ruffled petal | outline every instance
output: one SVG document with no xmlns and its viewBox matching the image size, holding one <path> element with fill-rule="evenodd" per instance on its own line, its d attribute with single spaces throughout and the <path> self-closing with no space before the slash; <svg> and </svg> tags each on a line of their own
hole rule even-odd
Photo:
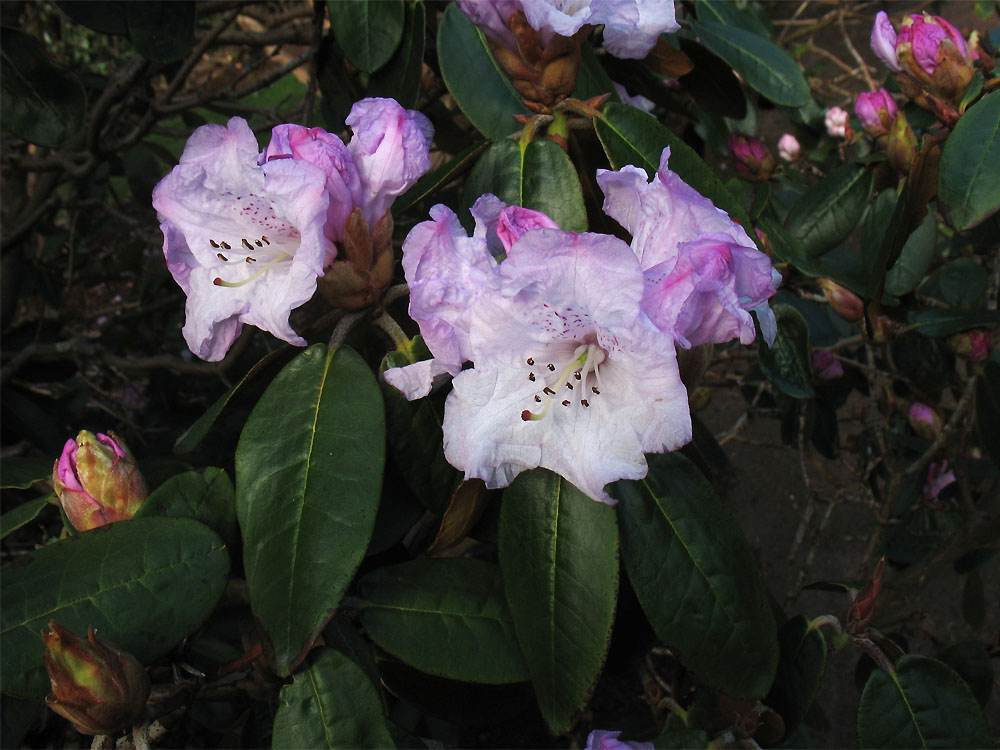
<svg viewBox="0 0 1000 750">
<path fill-rule="evenodd" d="M 604 23 L 604 47 L 611 54 L 620 58 L 640 59 L 645 57 L 653 47 L 662 33 L 670 33 L 679 30 L 680 26 L 676 21 L 673 0 L 595 0 L 593 12 L 593 23 Z"/>
<path fill-rule="evenodd" d="M 891 71 L 900 72 L 902 68 L 899 62 L 896 51 L 897 34 L 886 12 L 880 10 L 876 16 L 870 39 L 870 47 L 875 54 Z"/>
</svg>

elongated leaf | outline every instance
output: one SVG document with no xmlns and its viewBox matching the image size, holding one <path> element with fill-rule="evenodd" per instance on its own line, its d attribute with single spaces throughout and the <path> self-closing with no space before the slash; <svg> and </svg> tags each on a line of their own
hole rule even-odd
<svg viewBox="0 0 1000 750">
<path fill-rule="evenodd" d="M 994 672 L 989 652 L 982 642 L 973 639 L 956 642 L 942 650 L 937 657 L 954 670 L 967 684 L 981 707 L 985 709 L 989 701 L 993 686 Z"/>
<path fill-rule="evenodd" d="M 349 60 L 362 71 L 372 73 L 387 63 L 400 44 L 405 23 L 405 13 L 402 0 L 352 0 L 348 2 L 337 2 L 328 0 L 327 4 L 332 32 Z"/>
<path fill-rule="evenodd" d="M 384 718 L 378 692 L 363 670 L 349 658 L 337 650 L 324 648 L 309 667 L 297 673 L 292 684 L 282 687 L 274 723 L 272 741 L 272 748 L 376 748 L 395 747 Z"/>
<path fill-rule="evenodd" d="M 277 669 L 284 675 L 294 669 L 303 651 L 340 600 L 365 552 L 373 528 L 380 495 L 385 445 L 384 410 L 379 386 L 364 361 L 350 348 L 329 350 L 323 345 L 314 345 L 294 359 L 273 381 L 246 422 L 236 453 L 237 512 L 244 543 L 244 563 L 253 611 L 273 639 Z"/>
<path fill-rule="evenodd" d="M 86 93 L 76 75 L 53 64 L 44 53 L 39 42 L 29 35 L 15 29 L 4 27 L 0 33 L 0 58 L 5 72 L 0 80 L 0 108 L 3 112 L 3 128 L 18 137 L 35 144 L 54 147 L 62 145 L 80 131 L 86 108 Z"/>
<path fill-rule="evenodd" d="M 996 465 L 1000 467 L 1000 433 L 995 427 L 1000 424 L 1000 365 L 993 361 L 987 360 L 980 374 L 977 375 L 975 389 L 975 418 L 977 433 L 984 448 Z"/>
<path fill-rule="evenodd" d="M 872 190 L 873 176 L 872 170 L 849 164 L 837 168 L 800 198 L 790 210 L 786 227 L 790 233 L 801 241 L 807 255 L 815 257 L 829 251 L 845 239 L 859 223 L 866 207 Z"/>
<path fill-rule="evenodd" d="M 618 585 L 618 537 L 613 508 L 590 499 L 563 478 L 542 468 L 521 474 L 504 493 L 500 517 L 499 556 L 515 630 L 530 673 L 541 713 L 553 732 L 568 731 L 577 713 L 585 707 L 605 661 L 614 616 Z"/>
<path fill-rule="evenodd" d="M 908 238 L 903 247 L 898 260 L 886 274 L 885 292 L 891 295 L 900 296 L 913 290 L 924 278 L 935 254 L 937 230 L 937 221 L 932 211 L 928 215 L 923 222 Z"/>
<path fill-rule="evenodd" d="M 984 748 L 992 745 L 990 729 L 968 685 L 947 665 L 935 659 L 909 653 L 900 659 L 892 673 L 877 669 L 871 675 L 862 694 L 858 717 L 858 735 L 861 748 Z"/>
<path fill-rule="evenodd" d="M 505 137 L 518 129 L 513 114 L 528 114 L 529 110 L 521 103 L 521 99 L 497 64 L 490 51 L 485 36 L 472 23 L 455 3 L 448 5 L 441 19 L 437 37 L 438 58 L 442 76 L 449 91 L 462 111 L 477 129 L 488 138 L 497 140 Z"/>
<path fill-rule="evenodd" d="M 10 534 L 34 520 L 55 497 L 53 494 L 47 497 L 39 498 L 22 503 L 9 511 L 0 516 L 0 538 L 4 538 Z"/>
<path fill-rule="evenodd" d="M 797 107 L 804 107 L 810 101 L 810 92 L 801 69 L 791 57 L 771 41 L 755 33 L 731 24 L 725 25 L 711 21 L 700 20 L 689 25 L 705 47 L 731 65 L 743 78 L 749 86 L 776 104 Z"/>
<path fill-rule="evenodd" d="M 950 261 L 931 275 L 921 287 L 921 294 L 937 298 L 954 308 L 972 308 L 981 306 L 987 290 L 987 276 L 982 265 L 970 257 L 959 257 Z"/>
<path fill-rule="evenodd" d="M 370 77 L 366 94 L 370 96 L 393 98 L 406 108 L 412 108 L 416 106 L 419 95 L 426 34 L 426 12 L 423 2 L 411 2 L 406 5 L 405 27 L 401 41 L 395 53 L 385 66 Z"/>
<path fill-rule="evenodd" d="M 658 638 L 677 652 L 682 663 L 691 670 L 698 681 L 740 700 L 765 696 L 775 674 L 779 653 L 775 623 L 769 606 L 766 589 L 753 554 L 740 529 L 703 476 L 682 454 L 648 455 L 649 473 L 644 480 L 618 482 L 614 487 L 622 538 L 622 558 L 641 605 Z"/>
<path fill-rule="evenodd" d="M 772 306 L 777 322 L 777 335 L 772 347 L 768 347 L 762 338 L 758 341 L 761 368 L 768 379 L 782 391 L 793 398 L 805 399 L 813 397 L 812 376 L 808 326 L 800 313 L 792 306 L 780 302 Z"/>
<path fill-rule="evenodd" d="M 407 191 L 393 202 L 392 210 L 394 216 L 399 215 L 434 192 L 453 180 L 471 167 L 474 162 L 486 149 L 490 144 L 487 140 L 467 148 L 439 167 L 424 175 Z"/>
<path fill-rule="evenodd" d="M 784 722 L 786 734 L 792 732 L 802 720 L 816 695 L 825 668 L 827 649 L 823 635 L 803 616 L 799 615 L 787 621 L 779 630 L 780 654 L 776 679 L 765 703 L 776 710 Z"/>
<path fill-rule="evenodd" d="M 360 579 L 359 590 L 367 605 L 362 614 L 362 624 L 377 645 L 422 671 L 462 681 L 490 684 L 511 683 L 528 680 L 528 672 L 514 633 L 514 625 L 504 595 L 504 585 L 500 570 L 496 565 L 473 559 L 431 559 L 427 558 L 378 569 Z"/>
<path fill-rule="evenodd" d="M 189 519 L 150 518 L 116 523 L 42 547 L 3 569 L 0 643 L 4 656 L 0 669 L 3 691 L 24 697 L 43 696 L 49 687 L 41 659 L 44 646 L 39 633 L 52 620 L 81 635 L 91 626 L 145 663 L 160 657 L 201 624 L 215 606 L 224 588 L 229 568 L 229 556 L 220 538 L 204 525 Z"/>
<path fill-rule="evenodd" d="M 155 516 L 191 518 L 200 521 L 213 530 L 231 547 L 238 541 L 238 531 L 235 510 L 235 492 L 231 481 L 223 469 L 210 467 L 200 471 L 193 471 L 173 476 L 153 491 L 137 512 L 135 518 Z"/>
<path fill-rule="evenodd" d="M 916 311 L 908 313 L 908 322 L 912 325 L 916 326 L 916 330 L 925 335 L 933 337 L 941 337 L 972 328 L 985 327 L 1000 325 L 1000 311 L 991 310 L 929 309 L 920 311 Z"/>
<path fill-rule="evenodd" d="M 955 226 L 961 230 L 973 227 L 1000 210 L 1000 181 L 997 177 L 997 165 L 1000 161 L 1000 93 L 991 93 L 971 107 L 960 120 L 944 145 L 938 175 L 939 198 L 948 208 Z"/>
<path fill-rule="evenodd" d="M 6 489 L 11 488 L 26 489 L 36 482 L 49 480 L 52 476 L 54 459 L 25 458 L 21 457 L 9 457 L 3 459 L 0 465 L 0 487 Z"/>
<path fill-rule="evenodd" d="M 653 742 L 653 746 L 658 750 L 690 750 L 694 748 L 709 748 L 709 741 L 706 731 L 699 729 L 680 729 L 666 728 Z"/>
<path fill-rule="evenodd" d="M 725 26 L 735 26 L 758 35 L 766 39 L 770 38 L 770 31 L 758 18 L 751 13 L 740 9 L 736 3 L 719 0 L 697 0 L 696 9 L 699 21 L 715 22 Z"/>
<path fill-rule="evenodd" d="M 510 205 L 518 205 L 547 213 L 563 230 L 581 232 L 587 229 L 587 220 L 580 183 L 575 168 L 564 151 L 555 143 L 547 139 L 534 140 L 524 145 L 509 139 L 494 142 L 470 173 L 463 192 L 463 203 L 469 206 L 484 193 L 493 193 Z"/>
<path fill-rule="evenodd" d="M 627 105 L 608 103 L 604 109 L 603 116 L 594 119 L 595 129 L 613 168 L 618 169 L 628 163 L 643 168 L 651 178 L 658 171 L 662 150 L 669 145 L 671 150 L 669 167 L 688 184 L 746 227 L 750 227 L 750 221 L 743 207 L 697 154 L 684 142 L 649 114 Z"/>
<path fill-rule="evenodd" d="M 681 49 L 693 64 L 693 69 L 678 78 L 679 83 L 705 112 L 742 121 L 747 115 L 747 104 L 743 89 L 732 68 L 725 62 L 692 39 L 680 39 Z"/>
<path fill-rule="evenodd" d="M 577 84 L 572 94 L 573 98 L 584 100 L 610 93 L 610 101 L 619 102 L 620 99 L 615 89 L 611 78 L 601 65 L 592 48 L 588 45 L 583 45 L 581 49 L 580 64 L 577 80 Z"/>
</svg>

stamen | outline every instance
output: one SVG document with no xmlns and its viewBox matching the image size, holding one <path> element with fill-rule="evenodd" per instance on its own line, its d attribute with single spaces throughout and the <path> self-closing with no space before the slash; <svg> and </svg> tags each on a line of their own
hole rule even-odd
<svg viewBox="0 0 1000 750">
<path fill-rule="evenodd" d="M 536 394 L 534 397 L 535 402 L 537 403 L 541 403 L 542 400 L 541 397 Z"/>
<path fill-rule="evenodd" d="M 224 262 L 228 262 L 228 259 L 221 253 L 217 253 L 217 257 Z"/>
<path fill-rule="evenodd" d="M 600 390 L 595 386 L 591 388 L 592 392 L 596 395 L 600 395 Z"/>
<path fill-rule="evenodd" d="M 250 263 L 255 263 L 256 259 L 250 256 L 245 257 L 245 262 Z"/>
<path fill-rule="evenodd" d="M 550 363 L 549 363 L 546 365 L 550 372 L 554 372 L 556 368 L 555 368 L 554 364 Z"/>
<path fill-rule="evenodd" d="M 214 285 L 232 288 L 243 286 L 253 281 L 258 278 L 270 269 L 274 265 L 283 260 L 292 257 L 287 253 L 282 253 L 274 259 L 260 268 L 260 270 L 242 281 L 236 282 L 230 282 L 217 278 L 213 280 Z M 248 263 L 256 262 L 256 259 L 247 256 L 246 261 Z"/>
<path fill-rule="evenodd" d="M 550 388 L 547 385 L 543 390 L 543 392 L 551 396 L 555 396 L 555 391 Z"/>
<path fill-rule="evenodd" d="M 222 249 L 230 250 L 232 249 L 230 245 L 226 242 L 222 240 L 221 245 Z"/>
<path fill-rule="evenodd" d="M 210 245 L 214 248 L 218 249 L 220 247 L 218 243 L 217 243 L 212 239 L 210 239 Z"/>
<path fill-rule="evenodd" d="M 257 246 L 262 248 L 263 247 L 263 243 L 258 239 L 255 239 L 254 242 Z"/>
<path fill-rule="evenodd" d="M 532 371 L 528 376 L 529 381 L 530 381 L 534 382 L 536 379 L 535 375 Z"/>
<path fill-rule="evenodd" d="M 569 390 L 573 390 L 573 386 L 568 380 L 565 384 L 565 385 Z"/>
<path fill-rule="evenodd" d="M 243 246 L 248 250 L 252 251 L 253 247 L 250 243 L 246 238 L 243 238 L 242 241 Z"/>
<path fill-rule="evenodd" d="M 577 380 L 581 380 L 582 376 L 580 371 L 578 370 L 574 372 L 574 378 Z"/>
<path fill-rule="evenodd" d="M 585 407 L 589 407 L 589 403 L 588 400 L 584 399 L 581 399 L 581 404 Z"/>
<path fill-rule="evenodd" d="M 529 366 L 533 366 L 534 365 L 534 361 L 533 358 L 529 357 L 526 361 L 526 362 Z"/>
<path fill-rule="evenodd" d="M 271 243 L 270 242 L 267 236 L 263 235 L 262 234 L 261 239 L 265 244 L 269 245 Z"/>
<path fill-rule="evenodd" d="M 570 405 L 570 401 L 568 400 L 564 400 L 561 402 L 563 406 L 568 406 Z"/>
</svg>

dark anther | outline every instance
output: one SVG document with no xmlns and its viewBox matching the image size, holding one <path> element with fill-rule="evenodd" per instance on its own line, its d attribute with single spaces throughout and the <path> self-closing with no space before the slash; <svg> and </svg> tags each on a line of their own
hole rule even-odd
<svg viewBox="0 0 1000 750">
<path fill-rule="evenodd" d="M 533 382 L 534 382 L 536 378 L 533 372 L 532 372 L 530 373 L 529 374 L 528 379 Z"/>
<path fill-rule="evenodd" d="M 262 235 L 261 239 L 264 243 L 269 245 L 270 243 L 268 237 Z"/>
<path fill-rule="evenodd" d="M 592 391 L 593 393 L 598 395 L 600 394 L 600 390 L 596 387 L 592 387 Z"/>
<path fill-rule="evenodd" d="M 217 253 L 217 257 L 224 262 L 228 262 L 228 259 L 221 253 Z"/>
<path fill-rule="evenodd" d="M 256 259 L 250 256 L 247 256 L 245 260 L 248 263 L 255 263 Z"/>
<path fill-rule="evenodd" d="M 221 247 L 224 249 L 229 250 L 232 248 L 231 247 L 227 242 L 223 241 L 221 243 Z"/>
<path fill-rule="evenodd" d="M 581 399 L 581 404 L 585 407 L 589 407 L 589 402 L 585 399 Z"/>
<path fill-rule="evenodd" d="M 554 372 L 556 368 L 555 368 L 554 364 L 550 363 L 549 363 L 546 365 L 550 372 Z"/>
<path fill-rule="evenodd" d="M 568 389 L 573 390 L 573 385 L 569 382 L 567 381 L 565 384 Z"/>
<path fill-rule="evenodd" d="M 536 395 L 535 394 L 534 399 L 536 403 L 541 403 L 542 400 L 540 396 Z"/>
<path fill-rule="evenodd" d="M 258 239 L 253 242 L 259 247 L 263 247 L 263 243 Z"/>
<path fill-rule="evenodd" d="M 254 248 L 246 238 L 243 238 L 242 241 L 243 246 L 247 248 L 248 250 L 252 250 Z"/>
<path fill-rule="evenodd" d="M 215 240 L 210 239 L 210 245 L 214 248 L 218 248 L 220 247 L 219 244 L 214 241 Z"/>
<path fill-rule="evenodd" d="M 550 388 L 546 386 L 543 390 L 543 392 L 549 395 L 555 395 L 555 391 Z"/>
<path fill-rule="evenodd" d="M 574 378 L 577 380 L 581 380 L 581 373 L 580 371 L 576 371 L 575 373 L 574 371 Z"/>
<path fill-rule="evenodd" d="M 533 366 L 534 365 L 534 361 L 533 358 L 529 357 L 526 361 L 526 362 L 529 366 Z"/>
<path fill-rule="evenodd" d="M 568 400 L 564 400 L 561 402 L 563 406 L 568 406 L 570 405 L 570 401 Z"/>
</svg>

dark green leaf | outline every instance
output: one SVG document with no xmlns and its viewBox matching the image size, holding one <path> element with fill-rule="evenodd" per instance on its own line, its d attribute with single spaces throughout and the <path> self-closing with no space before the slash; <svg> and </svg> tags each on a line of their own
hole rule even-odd
<svg viewBox="0 0 1000 750">
<path fill-rule="evenodd" d="M 706 732 L 700 729 L 680 729 L 666 728 L 658 737 L 653 740 L 653 745 L 656 750 L 689 750 L 709 747 L 709 741 Z"/>
<path fill-rule="evenodd" d="M 601 64 L 590 45 L 584 44 L 581 49 L 580 64 L 576 86 L 571 97 L 582 100 L 587 100 L 605 94 L 611 94 L 610 101 L 619 102 L 620 99 L 614 87 L 612 80 Z"/>
<path fill-rule="evenodd" d="M 407 191 L 393 202 L 392 208 L 393 216 L 399 215 L 432 193 L 453 180 L 471 166 L 481 153 L 486 150 L 489 142 L 485 141 L 469 147 L 439 167 L 424 175 Z"/>
<path fill-rule="evenodd" d="M 472 170 L 463 191 L 463 203 L 470 206 L 483 193 L 492 193 L 510 205 L 517 205 L 544 212 L 566 231 L 582 232 L 587 230 L 587 219 L 579 180 L 575 168 L 564 151 L 553 142 L 545 138 L 531 141 L 526 146 L 509 139 L 499 140 L 490 147 Z"/>
<path fill-rule="evenodd" d="M 981 707 L 985 709 L 992 691 L 994 672 L 989 651 L 981 642 L 974 640 L 966 640 L 950 645 L 940 652 L 939 658 L 958 673 L 969 686 Z"/>
<path fill-rule="evenodd" d="M 396 747 L 386 723 L 377 689 L 357 664 L 338 650 L 323 648 L 310 666 L 296 674 L 292 684 L 281 688 L 273 727 L 272 748 L 375 748 Z"/>
<path fill-rule="evenodd" d="M 553 732 L 567 731 L 588 700 L 605 661 L 615 612 L 618 584 L 618 536 L 613 508 L 590 499 L 563 478 L 542 468 L 522 473 L 504 493 L 500 518 L 499 556 L 516 633 L 529 670 L 541 713 Z"/>
<path fill-rule="evenodd" d="M 42 547 L 3 568 L 0 646 L 4 654 L 0 671 L 3 691 L 23 697 L 43 696 L 49 687 L 41 659 L 44 648 L 39 632 L 52 620 L 81 635 L 91 626 L 145 663 L 160 657 L 201 624 L 215 606 L 224 589 L 229 568 L 228 552 L 219 537 L 204 525 L 189 519 L 150 518 L 116 523 Z"/>
<path fill-rule="evenodd" d="M 977 569 L 973 569 L 966 574 L 962 589 L 962 612 L 965 622 L 976 632 L 981 631 L 985 623 L 985 594 L 981 575 Z"/>
<path fill-rule="evenodd" d="M 866 275 L 871 275 L 878 261 L 887 231 L 890 227 L 890 223 L 899 197 L 894 189 L 886 189 L 879 193 L 871 205 L 865 217 L 861 237 L 861 250 L 866 271 Z"/>
<path fill-rule="evenodd" d="M 365 72 L 372 73 L 387 63 L 399 45 L 402 38 L 406 15 L 402 0 L 352 0 L 348 2 L 339 2 L 328 0 L 327 4 L 332 31 L 338 43 L 351 63 Z"/>
<path fill-rule="evenodd" d="M 605 106 L 603 116 L 594 119 L 595 129 L 613 168 L 618 169 L 627 164 L 643 168 L 651 178 L 658 172 L 662 150 L 669 145 L 671 149 L 669 167 L 688 184 L 746 227 L 750 226 L 749 218 L 743 208 L 695 151 L 649 114 L 627 105 L 610 103 Z"/>
<path fill-rule="evenodd" d="M 827 252 L 843 241 L 860 222 L 872 191 L 873 171 L 849 163 L 837 168 L 807 192 L 793 205 L 785 228 L 802 242 L 805 252 L 814 257 Z"/>
<path fill-rule="evenodd" d="M 3 75 L 0 79 L 0 108 L 3 112 L 3 129 L 33 144 L 55 147 L 61 146 L 81 131 L 86 108 L 86 94 L 76 75 L 53 64 L 47 57 L 38 41 L 22 31 L 5 27 L 0 32 L 0 58 L 3 64 Z"/>
<path fill-rule="evenodd" d="M 406 22 L 401 42 L 389 62 L 369 79 L 367 90 L 368 96 L 393 98 L 404 107 L 409 108 L 415 107 L 419 98 L 425 42 L 426 11 L 423 2 L 413 2 L 406 5 Z"/>
<path fill-rule="evenodd" d="M 816 695 L 825 666 L 827 652 L 825 640 L 820 631 L 811 626 L 810 620 L 799 614 L 785 623 L 779 631 L 778 636 L 781 651 L 775 681 L 765 703 L 775 709 L 784 721 L 786 733 L 792 732 L 803 719 Z"/>
<path fill-rule="evenodd" d="M 362 625 L 377 645 L 424 672 L 462 681 L 490 684 L 501 684 L 528 680 L 528 672 L 514 633 L 514 625 L 504 595 L 504 585 L 499 566 L 472 559 L 434 559 L 426 558 L 375 570 L 360 580 L 359 591 L 366 604 L 362 614 Z"/>
<path fill-rule="evenodd" d="M 981 303 L 987 288 L 987 275 L 982 265 L 971 257 L 959 257 L 947 263 L 928 278 L 921 288 L 921 293 L 941 300 L 952 307 L 961 308 L 975 307 Z"/>
<path fill-rule="evenodd" d="M 53 473 L 53 466 L 55 459 L 12 457 L 5 457 L 0 464 L 0 473 L 2 477 L 0 481 L 0 488 L 9 489 L 9 488 L 26 489 L 36 482 L 50 480 Z"/>
<path fill-rule="evenodd" d="M 1000 181 L 997 177 L 997 165 L 1000 161 L 1000 93 L 991 93 L 972 106 L 959 121 L 944 145 L 938 174 L 938 190 L 940 199 L 948 208 L 954 225 L 962 231 L 980 223 L 1000 209 Z"/>
<path fill-rule="evenodd" d="M 702 474 L 680 453 L 648 455 L 649 473 L 644 480 L 617 482 L 613 494 L 619 499 L 618 512 L 622 536 L 622 556 L 630 579 L 645 613 L 656 634 L 694 674 L 696 680 L 740 700 L 764 697 L 774 677 L 778 659 L 777 634 L 764 583 L 752 552 L 742 532 Z"/>
<path fill-rule="evenodd" d="M 982 371 L 976 376 L 975 395 L 975 414 L 976 430 L 983 448 L 996 465 L 1000 467 L 1000 430 L 996 429 L 1000 422 L 1000 365 L 988 359 L 984 364 Z"/>
<path fill-rule="evenodd" d="M 446 7 L 438 28 L 437 47 L 441 74 L 449 91 L 462 111 L 479 131 L 489 138 L 499 140 L 519 129 L 513 114 L 531 114 L 521 102 L 521 98 L 497 64 L 490 51 L 485 36 L 472 23 L 456 4 L 452 3 Z"/>
<path fill-rule="evenodd" d="M 187 55 L 195 41 L 195 3 L 190 1 L 178 2 L 171 0 L 156 2 L 121 2 L 124 7 L 129 39 L 141 55 L 149 60 L 165 63 L 179 61 Z"/>
<path fill-rule="evenodd" d="M 349 347 L 329 351 L 325 345 L 313 345 L 288 364 L 269 386 L 245 425 L 236 453 L 237 512 L 244 543 L 244 561 L 252 608 L 274 641 L 276 667 L 282 676 L 292 671 L 322 624 L 335 609 L 364 554 L 373 529 L 381 488 L 385 441 L 384 409 L 378 384 L 364 361 Z"/>
<path fill-rule="evenodd" d="M 1000 325 L 1000 311 L 992 310 L 973 310 L 969 311 L 957 310 L 928 309 L 909 313 L 908 322 L 912 325 L 916 326 L 916 330 L 927 336 L 936 337 L 943 337 L 966 329 Z"/>
<path fill-rule="evenodd" d="M 761 369 L 770 381 L 786 394 L 799 399 L 812 398 L 813 394 L 808 325 L 800 313 L 789 305 L 779 303 L 772 306 L 777 320 L 777 335 L 772 347 L 768 347 L 761 336 L 758 342 Z"/>
<path fill-rule="evenodd" d="M 0 539 L 4 538 L 10 534 L 34 520 L 51 501 L 55 499 L 54 494 L 49 496 L 26 501 L 0 516 Z"/>
<path fill-rule="evenodd" d="M 899 258 L 886 275 L 885 293 L 896 296 L 900 296 L 913 290 L 924 278 L 935 254 L 937 230 L 937 222 L 933 212 L 929 212 L 923 223 L 908 237 L 903 247 Z"/>
<path fill-rule="evenodd" d="M 173 476 L 153 491 L 137 512 L 135 518 L 157 516 L 191 518 L 199 521 L 212 529 L 232 548 L 238 540 L 238 530 L 235 511 L 235 492 L 231 481 L 223 469 L 210 467 L 200 471 L 193 471 Z"/>
<path fill-rule="evenodd" d="M 877 668 L 871 675 L 863 691 L 858 716 L 858 735 L 861 748 L 984 748 L 992 745 L 990 730 L 971 690 L 958 674 L 941 661 L 920 655 L 909 654 L 901 657 L 892 674 Z"/>
<path fill-rule="evenodd" d="M 770 241 L 776 261 L 788 263 L 804 274 L 814 277 L 832 277 L 831 272 L 817 259 L 806 254 L 803 244 L 799 239 L 793 236 L 779 223 L 764 215 L 759 221 L 758 225 Z"/>
<path fill-rule="evenodd" d="M 691 71 L 679 77 L 678 81 L 684 90 L 690 94 L 700 108 L 708 113 L 737 120 L 743 120 L 747 115 L 747 104 L 743 89 L 729 65 L 701 45 L 689 39 L 679 39 L 681 48 L 694 65 Z"/>
<path fill-rule="evenodd" d="M 696 9 L 699 21 L 705 21 L 716 22 L 725 26 L 734 26 L 762 37 L 766 39 L 770 39 L 770 31 L 757 17 L 740 9 L 737 3 L 717 0 L 697 0 Z"/>
<path fill-rule="evenodd" d="M 779 47 L 769 40 L 755 33 L 733 25 L 725 25 L 710 21 L 689 22 L 689 26 L 704 46 L 731 65 L 743 78 L 749 86 L 776 104 L 797 107 L 805 106 L 810 101 L 810 91 L 801 69 L 795 61 Z"/>
</svg>

